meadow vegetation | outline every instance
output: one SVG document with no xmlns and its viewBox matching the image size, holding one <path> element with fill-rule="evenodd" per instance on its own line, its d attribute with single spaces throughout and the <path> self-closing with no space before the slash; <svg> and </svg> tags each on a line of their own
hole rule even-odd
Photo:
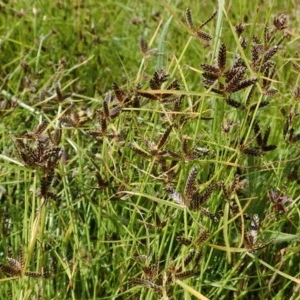
<svg viewBox="0 0 300 300">
<path fill-rule="evenodd" d="M 300 299 L 299 240 L 300 127 L 299 42 L 299 10 L 295 1 L 253 1 L 250 6 L 246 1 L 46 1 L 19 1 L 0 1 L 0 58 L 1 64 L 0 97 L 0 270 L 1 299 L 292 299 Z"/>
</svg>

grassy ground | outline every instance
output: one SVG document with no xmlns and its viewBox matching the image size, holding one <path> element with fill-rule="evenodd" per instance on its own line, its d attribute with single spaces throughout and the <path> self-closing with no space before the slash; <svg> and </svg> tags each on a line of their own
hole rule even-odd
<svg viewBox="0 0 300 300">
<path fill-rule="evenodd" d="M 249 5 L 244 1 L 213 2 L 191 1 L 189 8 L 180 1 L 86 1 L 30 1 L 0 1 L 1 92 L 0 113 L 0 209 L 2 224 L 0 233 L 1 299 L 300 299 L 299 240 L 299 113 L 299 15 L 296 1 L 254 1 Z"/>
</svg>

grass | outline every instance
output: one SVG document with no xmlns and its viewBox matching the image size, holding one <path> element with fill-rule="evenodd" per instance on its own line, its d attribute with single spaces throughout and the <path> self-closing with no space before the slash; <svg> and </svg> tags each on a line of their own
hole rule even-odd
<svg viewBox="0 0 300 300">
<path fill-rule="evenodd" d="M 299 299 L 299 153 L 299 102 L 298 21 L 295 2 L 255 1 L 251 7 L 242 2 L 194 3 L 187 7 L 180 2 L 147 0 L 140 2 L 77 1 L 71 4 L 64 1 L 41 1 L 37 2 L 15 1 L 0 3 L 1 37 L 0 207 L 2 226 L 0 233 L 1 299 Z"/>
</svg>

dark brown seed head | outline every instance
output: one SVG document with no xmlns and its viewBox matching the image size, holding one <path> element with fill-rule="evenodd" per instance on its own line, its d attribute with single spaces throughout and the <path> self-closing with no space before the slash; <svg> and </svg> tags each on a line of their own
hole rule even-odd
<svg viewBox="0 0 300 300">
<path fill-rule="evenodd" d="M 158 142 L 157 144 L 157 148 L 158 150 L 162 148 L 166 142 L 170 134 L 173 127 L 174 126 L 170 125 L 165 132 Z"/>
<path fill-rule="evenodd" d="M 209 64 L 203 63 L 202 62 L 201 66 L 205 72 L 214 74 L 218 75 L 220 71 L 219 67 L 214 66 Z"/>
<path fill-rule="evenodd" d="M 244 147 L 246 148 L 242 148 L 241 151 L 247 155 L 252 156 L 261 156 L 263 153 L 261 149 L 260 148 L 256 148 Z"/>
<path fill-rule="evenodd" d="M 148 50 L 148 44 L 146 40 L 142 37 L 139 38 L 139 43 L 140 49 L 143 55 L 146 55 Z"/>
<path fill-rule="evenodd" d="M 269 103 L 269 101 L 261 101 L 259 104 L 259 108 L 262 108 L 268 105 Z M 250 106 L 250 111 L 254 111 L 256 109 L 257 103 L 254 103 L 254 104 Z"/>
<path fill-rule="evenodd" d="M 288 21 L 289 23 L 288 16 L 285 14 L 283 13 L 275 17 L 274 18 L 273 23 L 277 30 L 283 30 L 287 28 L 288 26 Z"/>
<path fill-rule="evenodd" d="M 226 100 L 227 104 L 235 108 L 240 108 L 242 106 L 241 103 L 238 102 L 228 97 L 226 97 Z"/>
<path fill-rule="evenodd" d="M 151 156 L 145 151 L 138 146 L 134 143 L 131 143 L 130 146 L 130 148 L 136 152 L 138 154 L 144 157 L 145 158 L 150 158 Z"/>
<path fill-rule="evenodd" d="M 239 86 L 239 85 L 243 78 L 246 70 L 245 68 L 239 68 L 239 70 L 237 72 L 227 84 L 225 87 L 225 91 L 228 93 L 230 93 L 234 91 L 236 91 Z"/>
<path fill-rule="evenodd" d="M 235 30 L 238 36 L 239 36 L 244 32 L 245 28 L 244 24 L 240 23 L 236 25 L 235 26 Z"/>
<path fill-rule="evenodd" d="M 292 93 L 293 98 L 296 100 L 300 100 L 300 86 L 296 86 L 298 87 L 295 87 Z"/>
<path fill-rule="evenodd" d="M 192 249 L 188 254 L 184 260 L 184 266 L 187 266 L 193 259 L 196 253 L 196 251 Z"/>
<path fill-rule="evenodd" d="M 258 123 L 255 123 L 253 129 L 254 129 L 255 137 L 256 135 L 256 140 L 258 145 L 261 146 L 263 145 L 263 140 L 260 127 Z"/>
<path fill-rule="evenodd" d="M 184 193 L 184 195 L 188 198 L 192 197 L 192 196 L 195 192 L 195 181 L 197 174 L 198 170 L 195 166 L 194 168 L 192 168 L 187 179 L 185 188 Z"/>
<path fill-rule="evenodd" d="M 58 82 L 55 87 L 56 94 L 57 100 L 58 102 L 62 102 L 64 99 L 64 98 L 61 91 L 60 85 Z"/>
<path fill-rule="evenodd" d="M 190 204 L 190 208 L 194 210 L 198 210 L 202 208 L 201 207 L 208 199 L 214 190 L 216 186 L 216 183 L 214 182 L 208 185 L 208 186 L 202 193 L 198 192 L 195 192 L 192 196 L 192 198 Z"/>
<path fill-rule="evenodd" d="M 236 88 L 236 89 L 233 90 L 233 92 L 236 92 L 247 88 L 253 85 L 257 82 L 257 78 L 248 78 L 250 79 L 246 79 L 240 82 Z"/>
<path fill-rule="evenodd" d="M 275 38 L 276 29 L 273 27 L 269 28 L 266 26 L 265 25 L 264 34 L 264 46 L 267 47 L 270 45 L 271 45 Z"/>
<path fill-rule="evenodd" d="M 39 124 L 35 130 L 34 129 L 33 135 L 37 138 L 45 131 L 49 123 L 47 123 L 49 122 L 45 120 L 40 124 Z"/>
<path fill-rule="evenodd" d="M 201 232 L 200 233 L 195 243 L 197 243 L 195 244 L 199 246 L 201 245 L 207 240 L 210 235 L 209 231 L 207 230 L 205 230 Z"/>
<path fill-rule="evenodd" d="M 186 246 L 188 246 L 192 244 L 192 240 L 188 238 L 186 238 L 182 235 L 178 236 L 177 235 L 176 240 L 179 241 L 177 242 Z"/>
<path fill-rule="evenodd" d="M 177 278 L 184 279 L 189 278 L 194 276 L 198 276 L 200 273 L 200 271 L 196 270 L 187 270 L 189 271 L 185 271 L 180 273 L 176 273 L 175 276 Z"/>
<path fill-rule="evenodd" d="M 257 239 L 259 228 L 260 223 L 259 216 L 256 214 L 254 214 L 252 218 L 250 228 L 249 235 L 248 235 L 250 239 L 250 243 L 251 245 L 255 245 L 257 241 Z"/>
<path fill-rule="evenodd" d="M 162 69 L 159 69 L 154 72 L 153 76 L 150 81 L 150 88 L 154 90 L 158 90 L 160 89 L 162 84 L 166 81 L 167 81 L 169 75 L 165 73 L 166 72 Z"/>
<path fill-rule="evenodd" d="M 222 43 L 219 49 L 218 56 L 218 67 L 220 70 L 224 70 L 225 69 L 226 61 L 226 44 L 224 43 Z"/>
<path fill-rule="evenodd" d="M 243 66 L 240 66 L 232 68 L 224 73 L 225 77 L 227 83 L 231 81 L 235 75 L 236 75 L 240 72 L 245 72 L 246 70 L 247 69 Z"/>
<path fill-rule="evenodd" d="M 127 95 L 125 91 L 119 87 L 119 86 L 115 81 L 113 84 L 113 88 L 115 95 L 116 98 L 119 103 L 123 104 L 128 101 L 128 99 Z"/>
<path fill-rule="evenodd" d="M 188 25 L 191 30 L 194 30 L 194 26 L 192 18 L 191 12 L 189 8 L 187 8 L 186 11 L 186 20 Z"/>
<path fill-rule="evenodd" d="M 198 251 L 195 257 L 194 262 L 194 269 L 197 267 L 203 255 L 203 253 L 201 249 L 200 251 Z"/>
<path fill-rule="evenodd" d="M 212 38 L 213 37 L 209 34 L 201 30 L 198 30 L 196 33 L 196 34 L 198 38 L 206 41 L 210 41 Z"/>
<path fill-rule="evenodd" d="M 35 278 L 39 278 L 44 277 L 42 273 L 33 271 L 25 271 L 25 275 L 29 277 Z"/>
<path fill-rule="evenodd" d="M 217 11 L 215 11 L 206 21 L 201 24 L 200 28 L 202 28 L 207 24 L 217 15 Z"/>
<path fill-rule="evenodd" d="M 115 118 L 118 116 L 122 109 L 122 106 L 121 105 L 118 105 L 114 106 L 110 111 L 110 115 L 109 113 L 110 118 L 114 119 Z"/>
<path fill-rule="evenodd" d="M 270 59 L 276 54 L 279 48 L 278 45 L 276 45 L 272 47 L 264 54 L 263 61 L 263 63 L 267 62 Z"/>
</svg>

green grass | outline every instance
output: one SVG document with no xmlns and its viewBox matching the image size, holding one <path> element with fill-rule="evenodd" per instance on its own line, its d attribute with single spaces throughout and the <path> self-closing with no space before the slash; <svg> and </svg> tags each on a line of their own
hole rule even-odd
<svg viewBox="0 0 300 300">
<path fill-rule="evenodd" d="M 300 299 L 299 250 L 299 139 L 299 60 L 298 55 L 299 23 L 295 1 L 256 1 L 249 5 L 244 1 L 188 4 L 195 26 L 191 29 L 186 22 L 186 5 L 179 1 L 87 1 L 63 1 L 0 1 L 1 100 L 0 105 L 0 210 L 2 225 L 0 232 L 1 299 Z M 288 28 L 275 28 L 273 22 L 283 12 L 289 17 Z M 216 11 L 215 17 L 201 28 L 201 34 L 213 37 L 209 42 L 197 37 L 196 30 Z M 237 56 L 241 58 L 241 68 L 235 70 L 235 83 L 225 71 L 231 70 Z M 244 32 L 239 36 L 234 28 L 238 24 L 244 24 Z M 142 51 L 138 42 L 142 40 L 149 44 Z M 273 48 L 285 36 L 276 52 Z M 271 39 L 266 41 L 264 33 L 270 33 Z M 219 65 L 217 76 L 213 66 Z"/>
</svg>

